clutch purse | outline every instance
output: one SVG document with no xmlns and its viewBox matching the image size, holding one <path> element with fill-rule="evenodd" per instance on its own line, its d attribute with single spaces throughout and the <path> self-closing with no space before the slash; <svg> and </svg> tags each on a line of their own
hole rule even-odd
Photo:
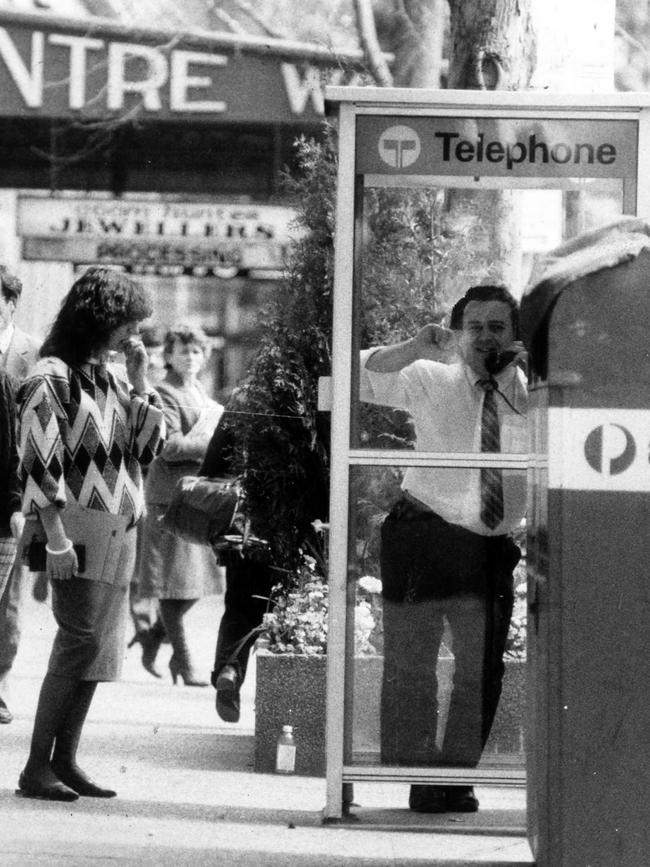
<svg viewBox="0 0 650 867">
<path fill-rule="evenodd" d="M 67 536 L 72 540 L 78 563 L 78 570 L 76 574 L 80 577 L 112 584 L 115 580 L 118 562 L 127 529 L 128 517 L 84 507 L 72 502 L 61 513 Z M 31 572 L 45 572 L 47 554 L 45 547 L 47 538 L 39 518 L 28 518 L 20 542 L 20 556 Z"/>
</svg>

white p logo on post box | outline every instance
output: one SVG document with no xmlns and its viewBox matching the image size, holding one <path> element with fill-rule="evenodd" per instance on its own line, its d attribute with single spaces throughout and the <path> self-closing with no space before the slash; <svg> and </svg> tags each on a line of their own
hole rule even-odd
<svg viewBox="0 0 650 867">
<path fill-rule="evenodd" d="M 548 421 L 548 453 L 549 487 L 577 490 L 650 491 L 650 410 L 580 408 L 549 408 Z"/>
</svg>

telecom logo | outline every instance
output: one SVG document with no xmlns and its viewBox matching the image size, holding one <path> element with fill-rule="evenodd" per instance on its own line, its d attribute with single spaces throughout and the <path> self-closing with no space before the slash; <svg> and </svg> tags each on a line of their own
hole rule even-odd
<svg viewBox="0 0 650 867">
<path fill-rule="evenodd" d="M 421 151 L 421 143 L 418 134 L 410 127 L 403 125 L 396 125 L 387 129 L 381 134 L 378 144 L 378 150 L 381 160 L 394 169 L 402 169 L 413 165 L 417 160 Z"/>
<path fill-rule="evenodd" d="M 584 444 L 584 455 L 590 467 L 600 474 L 612 476 L 619 475 L 631 467 L 636 457 L 636 444 L 633 436 L 627 428 L 622 425 L 614 423 L 599 425 L 588 434 Z"/>
</svg>

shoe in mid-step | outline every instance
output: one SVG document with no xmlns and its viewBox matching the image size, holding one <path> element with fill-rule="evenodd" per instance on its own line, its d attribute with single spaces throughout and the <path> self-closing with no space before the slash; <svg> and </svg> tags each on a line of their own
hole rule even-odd
<svg viewBox="0 0 650 867">
<path fill-rule="evenodd" d="M 216 710 L 221 719 L 227 722 L 235 723 L 239 721 L 240 717 L 240 679 L 234 666 L 227 665 L 222 668 L 217 677 L 215 683 L 216 691 Z"/>
</svg>

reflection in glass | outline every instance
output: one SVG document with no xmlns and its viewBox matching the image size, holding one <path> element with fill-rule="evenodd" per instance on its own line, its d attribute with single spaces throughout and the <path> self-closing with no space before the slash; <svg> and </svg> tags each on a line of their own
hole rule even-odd
<svg viewBox="0 0 650 867">
<path fill-rule="evenodd" d="M 363 192 L 363 218 L 359 220 L 354 288 L 358 318 L 355 328 L 359 349 L 394 344 L 410 338 L 426 323 L 447 324 L 452 305 L 472 284 L 507 283 L 515 297 L 520 297 L 528 280 L 536 274 L 544 260 L 544 254 L 576 234 L 604 225 L 623 212 L 623 189 L 620 180 L 564 178 L 559 189 L 470 189 L 422 185 L 418 187 L 365 186 Z M 356 369 L 359 354 L 353 351 L 352 449 L 414 449 L 416 417 L 398 408 L 399 404 L 363 397 L 364 371 Z M 456 442 L 452 450 L 460 452 L 478 450 L 468 433 L 467 442 Z M 450 345 L 444 363 L 458 362 L 458 346 Z M 510 382 L 503 385 L 503 396 L 515 403 L 517 396 Z M 516 440 L 512 445 L 502 443 L 502 451 L 525 451 Z M 359 379 L 363 391 L 359 402 Z M 502 222 L 510 228 L 504 233 Z M 416 448 L 426 449 L 421 441 Z"/>
<path fill-rule="evenodd" d="M 350 641 L 354 640 L 354 653 L 348 653 L 352 686 L 347 758 L 355 763 L 400 766 L 473 766 L 483 764 L 523 762 L 523 726 L 526 607 L 524 559 L 516 565 L 524 539 L 523 526 L 515 534 L 477 541 L 474 533 L 470 547 L 463 527 L 439 526 L 436 516 L 408 512 L 408 504 L 399 493 L 403 467 L 353 467 L 351 482 Z M 490 558 L 492 581 L 486 583 L 481 565 Z M 525 471 L 512 471 L 523 485 Z"/>
</svg>

